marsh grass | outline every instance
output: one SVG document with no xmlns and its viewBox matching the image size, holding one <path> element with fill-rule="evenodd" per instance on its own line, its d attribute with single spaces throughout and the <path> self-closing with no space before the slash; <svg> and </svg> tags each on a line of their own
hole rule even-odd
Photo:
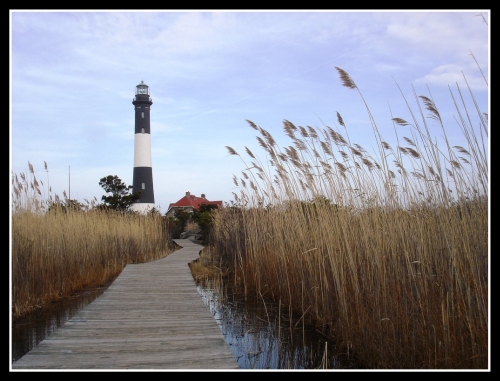
<svg viewBox="0 0 500 381">
<path fill-rule="evenodd" d="M 127 264 L 145 262 L 162 258 L 174 251 L 168 231 L 165 219 L 158 215 L 142 215 L 131 213 L 120 213 L 100 210 L 97 206 L 96 200 L 82 204 L 77 208 L 71 208 L 78 203 L 68 199 L 44 195 L 40 190 L 42 186 L 36 178 L 33 166 L 29 163 L 29 173 L 12 174 L 11 255 L 12 315 L 14 319 L 46 307 L 52 302 L 69 296 L 88 287 L 94 287 L 105 284 L 118 275 Z"/>
<path fill-rule="evenodd" d="M 214 287 L 213 282 L 216 282 L 216 289 L 222 282 L 222 278 L 226 275 L 225 268 L 221 262 L 221 258 L 208 247 L 202 250 L 198 259 L 189 263 L 190 270 L 196 283 L 205 285 L 209 285 L 209 287 Z"/>
<path fill-rule="evenodd" d="M 313 324 L 337 343 L 328 353 L 362 365 L 366 368 L 397 369 L 487 369 L 489 360 L 488 317 L 488 138 L 487 115 L 478 110 L 475 115 L 459 107 L 454 93 L 450 90 L 466 146 L 451 146 L 437 108 L 429 96 L 415 96 L 417 111 L 412 111 L 407 100 L 410 122 L 397 116 L 392 119 L 398 146 L 392 147 L 382 136 L 358 87 L 346 71 L 337 67 L 343 85 L 359 93 L 370 119 L 375 141 L 374 154 L 350 141 L 348 123 L 337 113 L 338 127 L 297 126 L 285 119 L 282 128 L 292 144 L 281 148 L 268 131 L 248 120 L 249 126 L 258 132 L 257 140 L 265 155 L 265 161 L 245 146 L 247 158 L 228 146 L 228 154 L 239 156 L 244 166 L 240 176 L 232 176 L 237 190 L 234 202 L 215 216 L 210 249 L 223 259 L 232 280 L 243 295 L 259 295 L 280 305 L 282 311 L 289 315 L 290 328 L 301 321 Z M 429 120 L 440 127 L 443 138 L 442 144 L 430 135 Z M 459 98 L 465 95 L 458 89 Z"/>
</svg>

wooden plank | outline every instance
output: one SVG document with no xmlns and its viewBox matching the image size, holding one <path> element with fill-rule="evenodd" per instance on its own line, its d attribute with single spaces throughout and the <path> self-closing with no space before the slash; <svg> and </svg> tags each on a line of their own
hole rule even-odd
<svg viewBox="0 0 500 381">
<path fill-rule="evenodd" d="M 228 346 L 216 321 L 198 293 L 188 263 L 198 258 L 202 247 L 189 240 L 175 240 L 182 248 L 162 259 L 150 263 L 128 265 L 103 294 L 84 308 L 29 352 L 12 364 L 12 370 L 55 369 L 115 369 L 119 370 L 134 369 L 239 369 L 237 362 Z"/>
</svg>

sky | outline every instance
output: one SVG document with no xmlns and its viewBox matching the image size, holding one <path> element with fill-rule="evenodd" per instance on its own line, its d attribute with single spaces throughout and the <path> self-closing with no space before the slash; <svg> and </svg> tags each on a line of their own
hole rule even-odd
<svg viewBox="0 0 500 381">
<path fill-rule="evenodd" d="M 30 162 L 45 195 L 63 194 L 84 203 L 95 198 L 100 201 L 105 192 L 98 184 L 102 177 L 115 174 L 127 185 L 132 185 L 134 160 L 134 107 L 132 103 L 137 85 L 142 81 L 148 85 L 153 103 L 151 107 L 151 150 L 155 203 L 162 214 L 188 191 L 197 196 L 204 194 L 208 200 L 230 202 L 238 191 L 232 177 L 239 177 L 250 160 L 245 153 L 245 146 L 265 162 L 265 155 L 256 138 L 261 135 L 249 126 L 248 120 L 268 131 L 282 148 L 291 144 L 283 129 L 283 121 L 288 120 L 297 126 L 338 126 L 337 111 L 348 128 L 351 141 L 369 150 L 375 144 L 368 114 L 359 93 L 342 85 L 336 67 L 345 70 L 355 82 L 374 117 L 382 135 L 390 143 L 394 133 L 391 117 L 411 118 L 405 99 L 415 108 L 415 95 L 431 95 L 443 118 L 447 136 L 453 145 L 463 145 L 451 94 L 458 87 L 466 89 L 466 80 L 482 112 L 489 114 L 490 10 L 475 10 L 363 11 L 288 11 L 178 10 L 138 11 L 10 10 L 10 174 L 28 174 Z M 431 126 L 438 139 L 443 132 L 435 126 Z M 242 156 L 229 155 L 227 145 Z"/>
</svg>

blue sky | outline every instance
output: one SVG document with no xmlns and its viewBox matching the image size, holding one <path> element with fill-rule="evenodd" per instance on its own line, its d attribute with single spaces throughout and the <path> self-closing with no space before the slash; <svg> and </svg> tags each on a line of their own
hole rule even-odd
<svg viewBox="0 0 500 381">
<path fill-rule="evenodd" d="M 258 132 L 249 127 L 247 119 L 268 131 L 281 147 L 291 144 L 283 130 L 283 120 L 287 119 L 297 126 L 337 126 L 338 111 L 348 128 L 351 141 L 369 150 L 374 146 L 373 133 L 365 107 L 357 92 L 342 86 L 336 66 L 348 72 L 362 93 L 384 138 L 390 143 L 394 133 L 391 115 L 411 119 L 402 94 L 414 103 L 414 93 L 433 97 L 447 128 L 447 135 L 454 145 L 463 145 L 450 91 L 458 86 L 466 90 L 464 75 L 482 111 L 489 114 L 489 89 L 483 77 L 489 82 L 490 41 L 489 10 L 413 11 L 119 11 L 10 11 L 10 170 L 14 173 L 28 173 L 28 161 L 33 165 L 37 179 L 43 181 L 45 190 L 60 195 L 69 191 L 71 198 L 84 202 L 105 195 L 98 179 L 108 175 L 118 175 L 127 185 L 132 184 L 134 153 L 134 109 L 132 103 L 136 87 L 142 80 L 149 86 L 153 104 L 151 110 L 151 142 L 155 203 L 162 213 L 188 191 L 198 196 L 204 193 L 209 200 L 229 202 L 236 190 L 232 175 L 239 177 L 245 166 L 238 157 L 229 155 L 226 146 L 230 146 L 244 157 L 246 147 L 265 161 L 265 157 L 256 139 Z M 432 131 L 438 138 L 443 133 L 437 127 Z"/>
</svg>

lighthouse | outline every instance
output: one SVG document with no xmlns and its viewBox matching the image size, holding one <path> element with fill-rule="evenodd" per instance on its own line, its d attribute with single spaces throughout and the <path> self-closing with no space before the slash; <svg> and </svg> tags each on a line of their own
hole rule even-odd
<svg viewBox="0 0 500 381">
<path fill-rule="evenodd" d="M 135 124 L 134 147 L 133 191 L 134 192 L 141 191 L 140 197 L 136 202 L 131 205 L 131 210 L 141 213 L 145 213 L 155 207 L 152 170 L 151 149 L 150 118 L 150 108 L 153 102 L 150 96 L 149 87 L 142 81 L 136 88 L 135 97 L 132 102 L 135 109 Z"/>
</svg>

